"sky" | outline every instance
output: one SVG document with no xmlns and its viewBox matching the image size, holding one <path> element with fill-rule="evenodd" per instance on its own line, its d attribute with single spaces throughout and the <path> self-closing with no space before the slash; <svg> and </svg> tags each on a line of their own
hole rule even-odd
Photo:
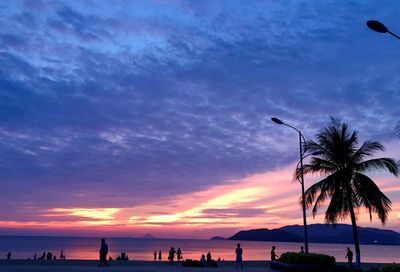
<svg viewBox="0 0 400 272">
<path fill-rule="evenodd" d="M 312 139 L 334 116 L 359 132 L 360 141 L 379 140 L 387 149 L 376 156 L 400 159 L 400 139 L 396 137 L 394 127 L 400 120 L 400 41 L 387 34 L 376 33 L 366 27 L 366 20 L 379 19 L 393 32 L 400 33 L 400 5 L 395 1 L 318 1 L 314 0 L 278 1 L 181 1 L 177 0 L 113 1 L 78 0 L 74 1 L 4 1 L 0 2 L 0 159 L 0 232 L 9 235 L 72 235 L 141 237 L 148 232 L 156 237 L 207 238 L 218 235 L 227 237 L 242 229 L 271 228 L 302 223 L 300 184 L 292 179 L 298 160 L 298 136 L 294 130 L 272 123 L 270 118 L 274 116 L 301 130 L 307 139 Z M 381 172 L 368 173 L 393 202 L 386 228 L 400 231 L 400 179 Z M 383 227 L 375 215 L 371 223 L 361 209 L 357 219 L 361 226 Z M 323 223 L 324 206 L 314 219 L 308 210 L 308 223 Z M 322 177 L 305 177 L 306 189 Z"/>
</svg>

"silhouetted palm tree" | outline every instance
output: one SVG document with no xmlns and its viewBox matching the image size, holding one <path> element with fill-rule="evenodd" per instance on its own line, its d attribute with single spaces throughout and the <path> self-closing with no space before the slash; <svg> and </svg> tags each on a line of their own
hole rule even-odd
<svg viewBox="0 0 400 272">
<path fill-rule="evenodd" d="M 397 137 L 400 138 L 400 121 L 399 121 L 396 126 L 395 129 Z"/>
<path fill-rule="evenodd" d="M 307 152 L 312 153 L 318 153 L 318 156 L 313 156 L 310 164 L 304 165 L 304 173 L 321 173 L 325 178 L 311 186 L 306 192 L 306 204 L 309 209 L 313 205 L 312 210 L 314 217 L 319 206 L 326 200 L 330 198 L 330 202 L 325 213 L 325 221 L 328 223 L 335 223 L 339 220 L 343 220 L 349 215 L 351 219 L 356 257 L 356 265 L 359 269 L 361 260 L 358 234 L 356 222 L 356 212 L 359 208 L 364 207 L 369 211 L 370 219 L 372 221 L 372 213 L 376 213 L 384 225 L 391 209 L 391 202 L 388 197 L 383 194 L 373 180 L 364 174 L 368 171 L 373 170 L 386 170 L 397 176 L 399 172 L 398 167 L 394 159 L 388 158 L 376 158 L 365 160 L 370 157 L 377 151 L 384 151 L 384 146 L 378 142 L 366 141 L 357 149 L 358 140 L 357 131 L 350 132 L 346 124 L 331 118 L 331 123 L 318 134 L 316 136 L 317 141 L 308 141 L 305 145 Z"/>
</svg>

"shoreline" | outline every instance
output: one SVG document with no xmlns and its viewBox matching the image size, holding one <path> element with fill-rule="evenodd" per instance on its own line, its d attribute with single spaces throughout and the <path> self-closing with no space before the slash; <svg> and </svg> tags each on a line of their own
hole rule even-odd
<svg viewBox="0 0 400 272">
<path fill-rule="evenodd" d="M 235 261 L 224 261 L 218 262 L 218 268 L 211 268 L 207 267 L 201 268 L 182 267 L 181 262 L 175 262 L 173 266 L 166 261 L 109 261 L 110 267 L 97 267 L 98 261 L 96 260 L 16 260 L 0 260 L 0 271 L 5 272 L 31 272 L 35 271 L 52 272 L 67 272 L 78 271 L 76 272 L 92 271 L 96 269 L 100 271 L 107 271 L 126 272 L 130 271 L 143 272 L 168 272 L 166 271 L 180 272 L 194 271 L 201 272 L 210 271 L 221 272 L 230 272 L 235 270 Z M 256 272 L 276 271 L 269 268 L 269 261 L 243 261 L 244 268 L 243 271 Z M 363 263 L 362 268 L 366 270 L 373 268 L 379 268 L 392 263 Z M 347 264 L 343 262 L 337 262 L 337 265 L 346 266 Z"/>
</svg>

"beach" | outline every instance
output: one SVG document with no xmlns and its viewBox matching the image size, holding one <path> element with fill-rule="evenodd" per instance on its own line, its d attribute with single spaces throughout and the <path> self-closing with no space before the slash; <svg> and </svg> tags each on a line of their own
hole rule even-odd
<svg viewBox="0 0 400 272">
<path fill-rule="evenodd" d="M 216 261 L 219 258 L 226 261 L 235 261 L 235 250 L 237 241 L 225 240 L 176 239 L 156 239 L 120 238 L 106 238 L 109 248 L 108 256 L 115 259 L 123 252 L 129 255 L 129 260 L 142 261 L 153 261 L 154 251 L 162 250 L 163 262 L 167 259 L 167 253 L 170 247 L 181 248 L 184 259 L 200 259 L 201 255 L 206 255 L 209 250 Z M 99 252 L 100 238 L 80 237 L 72 237 L 8 236 L 0 236 L 0 259 L 4 259 L 10 250 L 12 254 L 11 260 L 22 260 L 33 259 L 36 252 L 38 259 L 45 251 L 46 255 L 49 251 L 59 259 L 62 250 L 67 260 L 97 260 Z M 297 252 L 303 244 L 299 243 L 276 242 L 260 241 L 240 241 L 244 250 L 243 257 L 244 260 L 261 261 L 269 259 L 271 247 L 276 246 L 276 253 L 280 255 L 285 252 Z M 366 263 L 387 263 L 398 262 L 398 258 L 399 246 L 369 245 L 361 245 L 362 261 Z M 322 244 L 310 243 L 309 247 L 311 253 L 321 253 L 334 256 L 337 262 L 345 262 L 346 247 L 353 247 L 353 245 L 343 244 Z"/>
<path fill-rule="evenodd" d="M 97 267 L 98 261 L 86 260 L 68 260 L 64 261 L 58 260 L 54 261 L 14 260 L 7 261 L 2 259 L 0 262 L 0 271 L 5 272 L 31 272 L 35 271 L 52 272 L 72 272 L 101 271 L 124 272 L 132 271 L 139 272 L 186 272 L 190 271 L 197 272 L 204 272 L 208 271 L 221 272 L 235 271 L 235 262 L 230 261 L 220 262 L 218 268 L 194 268 L 182 267 L 181 263 L 176 263 L 172 266 L 167 262 L 139 261 L 111 261 L 109 267 Z M 276 271 L 270 269 L 268 263 L 265 261 L 249 261 L 244 263 L 244 267 L 243 271 L 254 272 L 262 271 L 266 272 L 271 271 Z"/>
<path fill-rule="evenodd" d="M 206 272 L 210 271 L 217 272 L 229 272 L 236 271 L 235 266 L 235 262 L 231 261 L 218 262 L 218 268 L 194 268 L 182 267 L 180 263 L 176 263 L 172 266 L 167 262 L 139 261 L 111 261 L 109 267 L 97 267 L 98 261 L 94 260 L 58 260 L 52 261 L 40 260 L 0 260 L 0 271 L 5 272 L 39 272 L 86 272 L 97 271 L 128 272 L 132 271 L 137 272 Z M 269 263 L 266 261 L 245 261 L 243 272 L 262 272 L 277 271 L 269 268 Z M 386 264 L 365 263 L 361 265 L 363 269 L 369 269 L 375 267 L 379 268 L 384 266 Z M 343 263 L 338 263 L 338 265 L 346 265 Z"/>
</svg>

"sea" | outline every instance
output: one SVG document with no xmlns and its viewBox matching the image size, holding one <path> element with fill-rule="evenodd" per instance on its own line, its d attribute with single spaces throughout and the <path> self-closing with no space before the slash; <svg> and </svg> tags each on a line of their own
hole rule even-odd
<svg viewBox="0 0 400 272">
<path fill-rule="evenodd" d="M 217 240 L 183 239 L 154 239 L 132 238 L 105 238 L 109 248 L 109 255 L 114 259 L 123 252 L 127 253 L 130 260 L 142 260 L 149 261 L 153 260 L 154 251 L 162 251 L 162 259 L 166 261 L 169 248 L 174 246 L 175 250 L 179 247 L 182 251 L 184 259 L 200 259 L 202 254 L 206 255 L 209 250 L 213 259 L 230 260 L 234 260 L 236 244 L 240 243 L 244 252 L 243 254 L 244 260 L 269 260 L 271 247 L 276 245 L 276 251 L 277 255 L 289 251 L 294 252 L 298 252 L 303 243 L 247 241 Z M 35 252 L 39 258 L 44 252 L 51 252 L 58 257 L 62 249 L 67 259 L 82 260 L 93 260 L 98 259 L 100 243 L 100 238 L 74 237 L 53 237 L 31 236 L 0 236 L 0 259 L 5 259 L 8 252 L 10 251 L 12 255 L 12 259 L 33 259 Z M 400 246 L 372 245 L 361 245 L 361 252 L 362 262 L 387 263 L 400 262 Z M 312 243 L 308 245 L 311 253 L 324 253 L 335 257 L 337 262 L 345 262 L 346 247 L 350 247 L 354 251 L 354 246 L 345 244 L 328 244 Z"/>
</svg>

